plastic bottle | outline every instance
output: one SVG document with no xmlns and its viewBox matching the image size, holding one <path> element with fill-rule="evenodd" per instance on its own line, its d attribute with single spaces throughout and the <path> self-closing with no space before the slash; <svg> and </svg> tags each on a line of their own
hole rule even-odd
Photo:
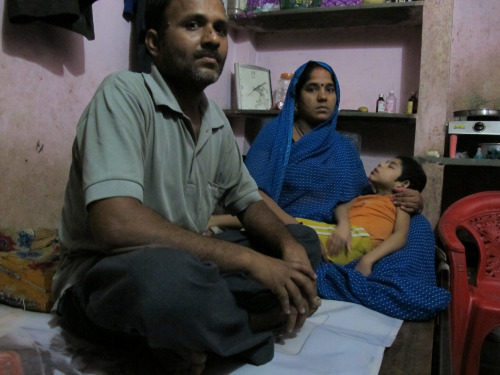
<svg viewBox="0 0 500 375">
<path fill-rule="evenodd" d="M 379 94 L 379 97 L 376 103 L 376 112 L 385 112 L 386 110 L 386 103 L 384 99 L 384 95 L 383 94 Z"/>
<path fill-rule="evenodd" d="M 481 147 L 479 147 L 478 146 L 477 151 L 474 157 L 476 159 L 483 159 L 482 150 L 481 152 Z"/>
<path fill-rule="evenodd" d="M 386 100 L 386 112 L 391 113 L 397 113 L 397 99 L 395 95 L 393 90 L 390 90 L 390 92 Z"/>
<path fill-rule="evenodd" d="M 416 114 L 417 112 L 418 104 L 418 100 L 416 96 L 415 92 L 412 92 L 410 97 L 408 101 L 407 112 L 409 114 Z"/>
<path fill-rule="evenodd" d="M 293 73 L 282 73 L 279 80 L 278 81 L 274 99 L 274 108 L 277 109 L 282 110 L 288 88 L 289 85 L 292 77 L 293 77 Z"/>
</svg>

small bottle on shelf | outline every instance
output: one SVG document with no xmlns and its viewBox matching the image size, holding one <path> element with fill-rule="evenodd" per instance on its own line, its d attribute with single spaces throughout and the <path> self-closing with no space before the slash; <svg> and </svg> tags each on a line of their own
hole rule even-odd
<svg viewBox="0 0 500 375">
<path fill-rule="evenodd" d="M 396 113 L 397 111 L 397 99 L 395 95 L 394 94 L 394 90 L 390 90 L 390 92 L 386 100 L 386 112 L 391 113 Z"/>
<path fill-rule="evenodd" d="M 412 92 L 410 97 L 408 101 L 407 112 L 409 114 L 416 114 L 417 112 L 418 104 L 418 100 L 416 96 L 415 92 Z"/>
<path fill-rule="evenodd" d="M 275 92 L 274 103 L 274 104 L 273 108 L 281 110 L 283 107 L 284 102 L 286 97 L 287 90 L 293 76 L 293 73 L 282 73 L 279 80 L 278 79 L 277 88 Z"/>
<path fill-rule="evenodd" d="M 376 103 L 376 112 L 385 112 L 386 110 L 386 104 L 384 99 L 384 95 L 383 94 L 379 94 L 379 97 Z"/>
</svg>

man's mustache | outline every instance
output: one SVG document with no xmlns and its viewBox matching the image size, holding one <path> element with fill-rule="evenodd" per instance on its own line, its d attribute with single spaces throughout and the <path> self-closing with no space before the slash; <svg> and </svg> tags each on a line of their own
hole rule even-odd
<svg viewBox="0 0 500 375">
<path fill-rule="evenodd" d="M 219 64 L 221 63 L 222 59 L 221 55 L 216 51 L 206 50 L 201 50 L 203 51 L 198 51 L 194 53 L 194 58 L 197 59 L 203 58 L 207 57 L 215 59 Z"/>
</svg>

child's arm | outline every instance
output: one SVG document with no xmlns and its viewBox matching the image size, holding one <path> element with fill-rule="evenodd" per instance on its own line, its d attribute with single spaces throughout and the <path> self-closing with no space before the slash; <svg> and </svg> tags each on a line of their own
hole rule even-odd
<svg viewBox="0 0 500 375">
<path fill-rule="evenodd" d="M 350 250 L 351 240 L 351 236 L 349 216 L 349 211 L 353 204 L 352 200 L 349 202 L 343 203 L 338 205 L 335 210 L 335 214 L 337 222 L 335 231 L 331 234 L 327 241 L 327 255 L 332 257 L 340 255 L 342 251 L 348 252 Z"/>
<path fill-rule="evenodd" d="M 410 215 L 397 206 L 396 217 L 394 227 L 392 234 L 375 248 L 360 258 L 360 260 L 355 269 L 367 276 L 371 273 L 373 265 L 377 261 L 401 248 L 405 245 L 407 240 L 410 222 Z"/>
</svg>

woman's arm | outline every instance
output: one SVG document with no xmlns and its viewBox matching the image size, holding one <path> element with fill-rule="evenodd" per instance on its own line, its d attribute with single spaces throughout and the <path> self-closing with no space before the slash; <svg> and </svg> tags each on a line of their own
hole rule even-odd
<svg viewBox="0 0 500 375">
<path fill-rule="evenodd" d="M 228 214 L 221 215 L 212 215 L 207 225 L 207 229 L 213 226 L 233 228 L 234 229 L 240 229 L 243 227 L 239 219 L 235 216 Z M 277 203 L 273 200 L 266 194 L 263 191 L 259 190 L 259 192 L 263 199 L 266 204 L 277 217 L 285 224 L 298 224 L 298 221 L 280 208 Z"/>
<path fill-rule="evenodd" d="M 288 214 L 272 199 L 265 193 L 261 190 L 259 190 L 259 192 L 262 197 L 264 201 L 267 205 L 281 221 L 285 224 L 298 224 L 298 221 L 294 218 Z"/>
<path fill-rule="evenodd" d="M 400 208 L 397 208 L 394 229 L 390 236 L 381 243 L 374 249 L 363 256 L 355 268 L 357 270 L 366 276 L 370 274 L 374 263 L 386 256 L 400 249 L 405 245 L 407 240 L 410 222 L 410 215 Z"/>
</svg>

